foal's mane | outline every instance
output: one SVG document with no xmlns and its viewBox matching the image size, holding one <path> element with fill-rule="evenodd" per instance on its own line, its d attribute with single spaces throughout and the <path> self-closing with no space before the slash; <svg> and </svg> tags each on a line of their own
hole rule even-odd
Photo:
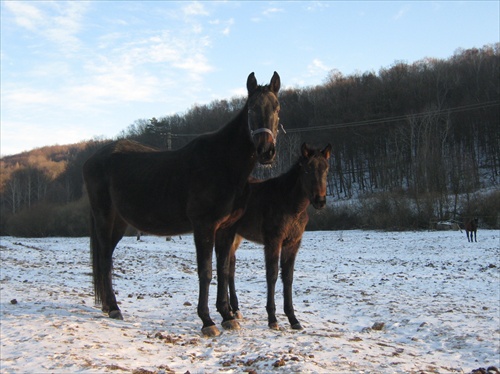
<svg viewBox="0 0 500 374">
<path fill-rule="evenodd" d="M 248 179 L 248 183 L 255 184 L 266 182 L 275 181 L 273 182 L 283 184 L 288 183 L 289 177 L 300 173 L 300 169 L 311 159 L 316 158 L 323 157 L 320 149 L 313 148 L 309 148 L 309 157 L 306 157 L 301 154 L 298 158 L 287 171 L 277 176 L 265 179 L 261 179 L 250 176 Z"/>
</svg>

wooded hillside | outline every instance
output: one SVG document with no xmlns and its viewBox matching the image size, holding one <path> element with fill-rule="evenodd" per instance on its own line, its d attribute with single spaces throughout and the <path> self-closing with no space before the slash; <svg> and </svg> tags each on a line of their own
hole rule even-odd
<svg viewBox="0 0 500 374">
<path fill-rule="evenodd" d="M 442 60 L 427 58 L 411 64 L 398 62 L 377 72 L 367 72 L 346 76 L 332 70 L 321 86 L 287 89 L 280 92 L 281 122 L 285 129 L 278 137 L 278 160 L 272 168 L 258 168 L 254 174 L 259 177 L 270 177 L 285 171 L 297 157 L 301 142 L 306 142 L 320 146 L 330 142 L 333 146 L 329 179 L 329 192 L 337 202 L 328 213 L 316 218 L 316 226 L 324 229 L 340 227 L 337 222 L 342 220 L 344 228 L 360 227 L 383 228 L 425 228 L 432 220 L 461 218 L 477 214 L 489 227 L 497 225 L 500 200 L 498 189 L 500 169 L 500 45 L 496 44 L 478 49 L 458 50 L 450 59 Z M 22 234 L 32 232 L 34 223 L 22 223 L 26 219 L 34 220 L 39 209 L 42 215 L 53 214 L 69 204 L 79 204 L 77 208 L 86 209 L 80 168 L 85 159 L 105 141 L 94 141 L 70 146 L 47 147 L 2 159 L 1 210 L 1 234 Z M 244 104 L 244 98 L 233 98 L 193 107 L 184 113 L 158 118 L 138 120 L 119 135 L 161 148 L 178 149 L 199 134 L 217 129 L 235 115 Z M 58 223 L 53 221 L 54 230 L 40 227 L 38 235 L 64 235 L 53 232 Z M 72 235 L 86 235 L 86 227 L 72 229 Z M 356 203 L 347 209 L 344 202 L 356 197 Z M 478 195 L 475 191 L 489 189 L 494 192 Z M 386 211 L 388 217 L 374 219 Z"/>
</svg>

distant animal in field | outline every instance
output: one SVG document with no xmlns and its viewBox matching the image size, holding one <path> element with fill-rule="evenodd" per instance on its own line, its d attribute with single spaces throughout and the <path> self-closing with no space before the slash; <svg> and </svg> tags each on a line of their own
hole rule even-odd
<svg viewBox="0 0 500 374">
<path fill-rule="evenodd" d="M 478 218 L 473 218 L 473 219 L 466 221 L 465 226 L 466 235 L 469 242 L 473 242 L 473 241 L 477 242 L 477 238 Z"/>
<path fill-rule="evenodd" d="M 162 236 L 168 236 L 194 232 L 199 282 L 198 315 L 203 322 L 202 333 L 206 336 L 216 336 L 220 334 L 209 314 L 208 302 L 210 285 L 212 278 L 212 261 L 215 238 L 218 230 L 232 225 L 243 213 L 248 193 L 247 181 L 257 162 L 270 165 L 276 157 L 276 139 L 279 127 L 279 101 L 280 77 L 275 71 L 268 85 L 258 85 L 253 72 L 247 78 L 248 99 L 240 112 L 230 121 L 217 131 L 199 136 L 182 148 L 171 151 L 159 151 L 132 141 L 123 140 L 112 143 L 99 150 L 85 162 L 83 172 L 91 208 L 90 238 L 94 288 L 96 299 L 110 318 L 123 319 L 112 285 L 112 257 L 116 246 L 123 236 L 128 225 L 142 232 Z M 222 326 L 227 329 L 238 329 L 239 325 L 231 312 L 227 292 L 228 284 L 227 271 L 229 260 L 229 249 L 225 252 L 218 251 L 217 261 L 218 287 L 216 306 L 222 317 Z M 166 312 L 166 318 L 173 318 Z"/>
<path fill-rule="evenodd" d="M 267 286 L 267 302 L 268 324 L 271 329 L 279 329 L 276 316 L 275 295 L 275 286 L 278 276 L 280 262 L 284 293 L 284 310 L 293 329 L 303 329 L 295 315 L 292 298 L 292 287 L 295 261 L 301 242 L 302 237 L 309 219 L 306 209 L 311 203 L 315 209 L 322 209 L 326 204 L 327 176 L 329 168 L 329 159 L 331 152 L 330 143 L 322 150 L 309 147 L 304 143 L 301 148 L 301 156 L 294 166 L 287 172 L 277 177 L 262 181 L 253 181 L 249 183 L 250 193 L 246 209 L 242 217 L 235 225 L 225 232 L 225 246 L 231 246 L 229 278 L 229 288 L 231 309 L 237 318 L 242 318 L 235 289 L 235 268 L 236 258 L 235 253 L 243 238 L 264 245 Z"/>
</svg>

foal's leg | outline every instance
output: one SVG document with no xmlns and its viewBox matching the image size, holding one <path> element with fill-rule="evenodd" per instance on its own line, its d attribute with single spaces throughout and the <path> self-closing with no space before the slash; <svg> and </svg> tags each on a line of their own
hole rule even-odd
<svg viewBox="0 0 500 374">
<path fill-rule="evenodd" d="M 302 326 L 295 316 L 294 312 L 292 292 L 292 288 L 294 272 L 294 267 L 296 256 L 298 252 L 300 245 L 300 240 L 299 242 L 288 247 L 282 249 L 281 258 L 281 268 L 283 285 L 284 299 L 284 311 L 288 318 L 292 329 L 302 330 Z"/>
<path fill-rule="evenodd" d="M 229 286 L 230 304 L 232 312 L 236 319 L 243 319 L 243 315 L 239 309 L 239 303 L 238 298 L 236 293 L 235 282 L 235 270 L 236 258 L 235 254 L 237 249 L 242 241 L 242 236 L 236 235 L 235 239 L 232 246 L 230 256 L 230 265 L 228 283 L 229 281 Z"/>
<path fill-rule="evenodd" d="M 268 326 L 272 329 L 279 329 L 279 327 L 276 316 L 275 295 L 275 287 L 278 276 L 279 270 L 278 261 L 279 263 L 280 249 L 281 243 L 266 243 L 264 247 L 265 254 L 266 268 L 267 294 L 267 301 L 266 308 L 268 315 Z"/>
<path fill-rule="evenodd" d="M 216 307 L 223 319 L 222 326 L 226 329 L 239 329 L 240 327 L 231 310 L 228 299 L 228 286 L 234 290 L 234 264 L 235 258 L 233 250 L 232 252 L 233 243 L 235 239 L 236 227 L 233 226 L 228 228 L 218 230 L 216 234 L 216 240 L 215 247 L 217 262 L 217 272 L 218 286 Z M 232 274 L 233 279 L 232 284 L 229 280 Z M 231 262 L 233 262 L 233 266 L 231 268 Z"/>
</svg>

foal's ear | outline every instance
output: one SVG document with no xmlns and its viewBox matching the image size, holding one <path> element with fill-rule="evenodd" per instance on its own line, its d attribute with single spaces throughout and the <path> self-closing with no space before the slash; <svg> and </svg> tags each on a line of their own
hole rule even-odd
<svg viewBox="0 0 500 374">
<path fill-rule="evenodd" d="M 247 79 L 247 90 L 249 95 L 250 95 L 256 90 L 258 86 L 255 76 L 253 71 L 252 73 L 250 73 Z"/>
<path fill-rule="evenodd" d="M 332 147 L 330 143 L 329 142 L 321 152 L 325 158 L 326 159 L 328 160 L 330 158 Z"/>
<path fill-rule="evenodd" d="M 309 148 L 307 144 L 307 143 L 304 142 L 301 147 L 301 153 L 304 158 L 309 158 L 311 155 L 310 149 Z"/>
<path fill-rule="evenodd" d="M 277 94 L 280 88 L 280 77 L 276 71 L 275 71 L 271 79 L 270 85 L 269 85 L 272 92 L 276 94 Z"/>
</svg>

